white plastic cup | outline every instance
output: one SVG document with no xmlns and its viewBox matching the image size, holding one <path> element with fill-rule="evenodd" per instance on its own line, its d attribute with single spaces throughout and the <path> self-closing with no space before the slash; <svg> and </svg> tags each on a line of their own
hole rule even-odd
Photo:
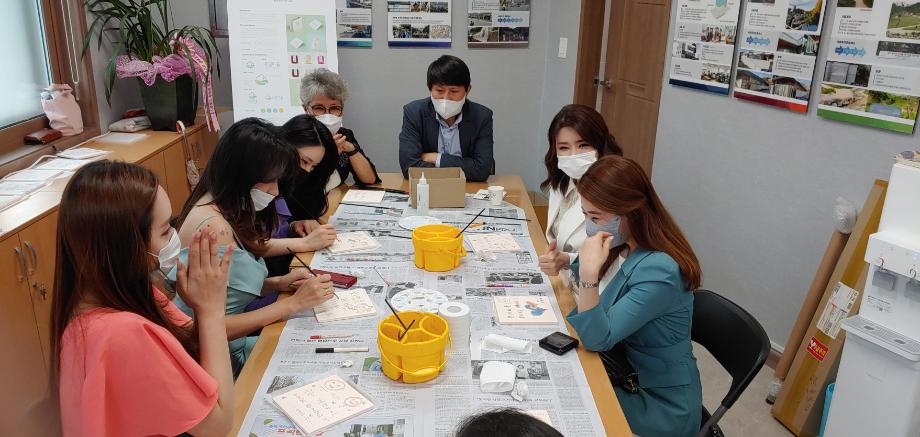
<svg viewBox="0 0 920 437">
<path fill-rule="evenodd" d="M 503 186 L 489 186 L 488 188 L 490 203 L 493 206 L 500 206 L 505 196 L 505 190 Z"/>
</svg>

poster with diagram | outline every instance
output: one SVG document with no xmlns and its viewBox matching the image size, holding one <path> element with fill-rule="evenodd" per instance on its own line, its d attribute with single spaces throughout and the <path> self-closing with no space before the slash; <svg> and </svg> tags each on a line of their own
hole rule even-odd
<svg viewBox="0 0 920 437">
<path fill-rule="evenodd" d="M 451 47 L 451 24 L 450 1 L 446 0 L 438 1 L 417 1 L 387 0 L 387 14 L 388 46 L 393 47 Z"/>
<path fill-rule="evenodd" d="M 739 46 L 734 97 L 802 113 L 808 110 L 825 8 L 824 0 L 750 0 L 745 11 L 744 31 L 739 40 Z"/>
<path fill-rule="evenodd" d="M 825 69 L 821 84 L 821 92 L 818 115 L 830 119 L 873 127 L 908 134 L 913 133 L 920 100 L 920 0 L 838 0 Z"/>
<path fill-rule="evenodd" d="M 669 84 L 692 88 L 725 95 L 729 94 L 729 85 L 741 0 L 679 0 L 669 76 Z"/>
<path fill-rule="evenodd" d="M 372 47 L 372 10 L 373 0 L 336 0 L 336 22 L 338 47 Z"/>
<path fill-rule="evenodd" d="M 304 112 L 299 97 L 300 81 L 303 76 L 317 68 L 324 67 L 334 71 L 338 70 L 335 23 L 335 0 L 288 0 L 281 2 L 270 0 L 228 0 L 229 42 L 232 77 L 232 90 L 235 120 L 251 117 L 259 117 L 276 124 L 282 124 L 294 116 Z"/>
<path fill-rule="evenodd" d="M 476 48 L 527 47 L 529 42 L 530 16 L 530 6 L 531 0 L 468 0 L 468 47 Z"/>
</svg>

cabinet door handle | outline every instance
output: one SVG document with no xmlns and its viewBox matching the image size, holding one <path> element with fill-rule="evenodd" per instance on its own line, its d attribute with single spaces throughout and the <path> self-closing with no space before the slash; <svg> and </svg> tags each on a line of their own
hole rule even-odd
<svg viewBox="0 0 920 437">
<path fill-rule="evenodd" d="M 18 258 L 20 267 L 20 274 L 18 278 L 18 282 L 23 282 L 26 278 L 26 271 L 27 269 L 26 264 L 26 260 L 22 250 L 20 247 L 16 247 L 14 250 Z"/>
<path fill-rule="evenodd" d="M 25 241 L 24 244 L 28 250 L 29 250 L 32 262 L 32 266 L 28 270 L 28 275 L 33 276 L 38 266 L 38 256 L 37 252 L 34 247 L 29 241 Z"/>
<path fill-rule="evenodd" d="M 37 292 L 40 296 L 43 301 L 47 301 L 47 288 L 43 285 L 45 284 L 33 284 L 33 289 L 37 290 Z"/>
</svg>

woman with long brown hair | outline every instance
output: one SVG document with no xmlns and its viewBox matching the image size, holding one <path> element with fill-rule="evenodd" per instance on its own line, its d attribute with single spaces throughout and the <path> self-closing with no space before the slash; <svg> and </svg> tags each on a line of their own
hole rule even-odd
<svg viewBox="0 0 920 437">
<path fill-rule="evenodd" d="M 587 348 L 601 353 L 624 413 L 634 433 L 645 436 L 694 436 L 699 430 L 701 415 L 701 385 L 690 338 L 693 313 L 693 291 L 700 287 L 702 278 L 699 263 L 690 245 L 660 200 L 644 170 L 634 161 L 617 156 L 607 156 L 599 160 L 588 169 L 578 185 L 587 226 L 588 236 L 571 268 L 576 272 L 577 306 L 567 318 Z M 619 256 L 626 258 L 616 273 L 611 275 L 611 264 Z"/>
<path fill-rule="evenodd" d="M 544 159 L 548 178 L 540 185 L 544 191 L 548 191 L 549 197 L 546 237 L 550 244 L 548 251 L 539 258 L 539 266 L 546 275 L 555 276 L 568 270 L 586 236 L 585 231 L 585 220 L 581 210 L 581 200 L 575 185 L 589 167 L 600 158 L 607 155 L 622 155 L 622 151 L 609 131 L 603 118 L 595 109 L 584 105 L 572 104 L 563 107 L 552 120 L 547 134 L 549 146 Z M 567 282 L 570 278 L 567 273 L 561 277 Z"/>
<path fill-rule="evenodd" d="M 229 257 L 217 255 L 214 235 L 196 233 L 191 242 L 188 264 L 178 263 L 177 291 L 195 311 L 194 321 L 178 310 L 151 282 L 151 272 L 177 263 L 178 239 L 169 222 L 172 213 L 168 197 L 153 172 L 135 165 L 110 161 L 92 162 L 76 172 L 65 189 L 59 209 L 55 282 L 52 306 L 52 384 L 59 399 L 64 436 L 175 435 L 188 432 L 198 436 L 224 436 L 233 423 L 233 383 L 227 344 L 224 304 Z"/>
</svg>

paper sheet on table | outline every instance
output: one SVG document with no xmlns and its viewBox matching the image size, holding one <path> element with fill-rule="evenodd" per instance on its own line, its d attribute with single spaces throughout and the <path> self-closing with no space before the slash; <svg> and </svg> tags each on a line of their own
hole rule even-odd
<svg viewBox="0 0 920 437">
<path fill-rule="evenodd" d="M 522 250 L 513 236 L 508 233 L 488 233 L 484 234 L 467 234 L 465 238 L 469 242 L 470 246 L 474 252 L 518 252 Z"/>
<path fill-rule="evenodd" d="M 25 169 L 11 174 L 6 177 L 5 180 L 10 181 L 24 181 L 41 182 L 48 181 L 57 177 L 63 173 L 63 170 L 51 169 Z"/>
<path fill-rule="evenodd" d="M 112 153 L 109 151 L 96 149 L 85 147 L 76 147 L 59 152 L 56 156 L 60 158 L 73 159 L 88 159 L 103 156 Z M 126 142 L 130 143 L 135 142 L 146 137 L 145 133 L 138 136 L 133 136 L 139 134 L 120 134 L 114 133 L 108 135 L 105 137 L 106 141 L 111 142 L 122 143 Z M 121 135 L 132 135 L 132 138 L 137 138 L 137 140 L 131 141 L 120 141 Z"/>
<path fill-rule="evenodd" d="M 7 180 L 3 181 L 0 181 L 0 195 L 15 196 L 24 196 L 40 189 L 46 185 L 46 182 L 24 181 L 16 181 Z"/>
<path fill-rule="evenodd" d="M 124 144 L 130 144 L 138 142 L 146 138 L 148 135 L 144 133 L 111 132 L 103 137 L 104 141 L 106 142 Z"/>
<path fill-rule="evenodd" d="M 377 311 L 375 306 L 364 288 L 354 288 L 347 290 L 341 290 L 336 292 L 337 298 L 333 298 L 319 305 L 314 308 L 315 316 L 320 323 L 366 317 L 375 315 Z"/>
<path fill-rule="evenodd" d="M 90 159 L 76 159 L 54 158 L 36 167 L 38 169 L 52 169 L 68 171 L 73 171 L 93 161 Z"/>
<path fill-rule="evenodd" d="M 312 434 L 370 410 L 374 407 L 373 402 L 355 389 L 338 375 L 331 375 L 292 390 L 273 396 L 272 400 L 279 409 L 305 433 Z"/>
<path fill-rule="evenodd" d="M 368 251 L 380 247 L 380 243 L 369 235 L 366 231 L 360 231 L 356 232 L 350 232 L 338 234 L 333 245 L 328 248 L 328 251 L 333 254 L 353 253 L 363 251 Z"/>
<path fill-rule="evenodd" d="M 342 199 L 342 202 L 369 203 L 381 203 L 386 193 L 381 190 L 364 190 L 350 189 Z"/>
</svg>

